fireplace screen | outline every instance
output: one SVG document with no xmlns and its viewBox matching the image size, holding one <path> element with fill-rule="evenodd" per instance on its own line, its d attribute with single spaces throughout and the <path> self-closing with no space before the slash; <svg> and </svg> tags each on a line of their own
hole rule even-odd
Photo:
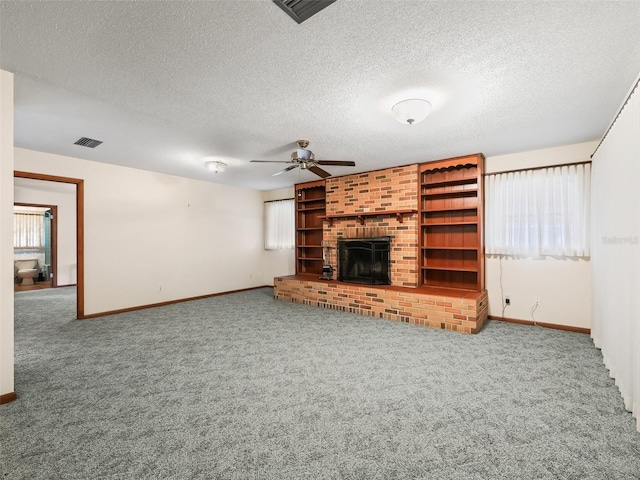
<svg viewBox="0 0 640 480">
<path fill-rule="evenodd" d="M 338 280 L 347 283 L 356 283 L 372 285 L 391 285 L 389 273 L 390 269 L 390 237 L 382 237 L 380 238 L 356 239 L 338 239 Z"/>
</svg>

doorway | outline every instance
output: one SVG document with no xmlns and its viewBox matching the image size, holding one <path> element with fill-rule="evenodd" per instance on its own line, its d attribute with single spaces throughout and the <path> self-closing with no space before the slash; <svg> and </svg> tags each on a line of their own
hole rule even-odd
<svg viewBox="0 0 640 480">
<path fill-rule="evenodd" d="M 17 272 L 14 278 L 14 291 L 21 291 L 57 287 L 57 248 L 58 244 L 57 233 L 58 207 L 54 205 L 47 205 L 15 202 L 14 207 L 14 261 L 17 269 L 19 265 L 32 267 L 35 272 L 31 272 L 26 279 Z"/>
<path fill-rule="evenodd" d="M 20 171 L 14 171 L 14 200 L 21 201 L 16 195 L 16 186 L 25 181 L 36 181 L 37 189 L 45 189 L 49 191 L 56 186 L 60 188 L 66 187 L 72 191 L 72 200 L 75 212 L 71 220 L 75 226 L 74 238 L 70 241 L 74 244 L 72 258 L 65 267 L 60 236 L 62 227 L 62 214 L 60 202 L 54 201 L 50 203 L 58 205 L 57 235 L 58 239 L 56 251 L 56 271 L 54 277 L 57 287 L 68 285 L 76 285 L 76 319 L 85 319 L 84 306 L 85 289 L 84 284 L 84 180 L 75 178 Z M 50 204 L 45 199 L 42 204 Z"/>
</svg>

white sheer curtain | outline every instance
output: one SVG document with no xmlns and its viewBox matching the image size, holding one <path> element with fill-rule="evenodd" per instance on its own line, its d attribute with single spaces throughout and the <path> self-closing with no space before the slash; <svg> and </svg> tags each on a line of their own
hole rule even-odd
<svg viewBox="0 0 640 480">
<path fill-rule="evenodd" d="M 640 432 L 640 103 L 640 94 L 637 87 L 593 157 L 593 175 L 592 236 L 593 316 L 591 333 L 595 346 L 601 349 L 605 364 L 621 393 L 626 409 L 632 412 L 636 420 L 636 428 Z"/>
<path fill-rule="evenodd" d="M 14 213 L 14 248 L 33 249 L 42 249 L 44 242 L 44 213 Z"/>
<path fill-rule="evenodd" d="M 486 175 L 485 180 L 485 250 L 487 254 L 522 255 L 546 255 L 580 257 L 590 256 L 589 238 L 590 164 L 573 165 Z"/>
<path fill-rule="evenodd" d="M 294 202 L 293 198 L 284 200 L 265 202 L 265 249 L 293 249 L 295 241 L 295 231 Z"/>
</svg>

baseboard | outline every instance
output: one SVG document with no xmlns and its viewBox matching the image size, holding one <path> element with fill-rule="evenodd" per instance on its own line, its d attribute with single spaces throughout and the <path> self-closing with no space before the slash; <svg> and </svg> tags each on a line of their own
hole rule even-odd
<svg viewBox="0 0 640 480">
<path fill-rule="evenodd" d="M 11 392 L 6 394 L 0 395 L 0 405 L 4 404 L 9 403 L 17 399 L 17 396 L 15 392 Z"/>
<path fill-rule="evenodd" d="M 62 288 L 71 287 L 75 287 L 78 285 L 76 284 L 65 284 L 63 285 L 55 285 L 57 286 L 53 288 Z"/>
<path fill-rule="evenodd" d="M 581 327 L 568 326 L 555 324 L 551 324 L 542 322 L 535 322 L 527 320 L 518 319 L 489 315 L 488 318 L 492 320 L 503 321 L 505 322 L 533 326 L 535 325 L 540 326 L 547 328 L 574 332 L 579 333 L 590 334 L 590 329 Z"/>
<path fill-rule="evenodd" d="M 158 307 L 196 300 L 242 292 L 266 288 L 274 288 L 270 285 L 262 285 L 264 286 L 253 287 L 216 293 L 192 297 L 145 305 L 138 306 L 115 310 L 89 314 L 78 318 L 79 320 L 88 319 L 117 314 Z"/>
</svg>

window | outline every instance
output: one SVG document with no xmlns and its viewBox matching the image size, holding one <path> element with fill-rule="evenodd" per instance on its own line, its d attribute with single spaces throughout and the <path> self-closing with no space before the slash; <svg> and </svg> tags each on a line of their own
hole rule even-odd
<svg viewBox="0 0 640 480">
<path fill-rule="evenodd" d="M 295 240 L 294 213 L 294 199 L 276 200 L 275 201 L 265 202 L 265 249 L 269 250 L 282 249 L 293 249 Z"/>
<path fill-rule="evenodd" d="M 487 254 L 525 255 L 545 255 L 583 257 L 590 256 L 589 239 L 590 172 L 592 166 L 588 163 L 487 175 L 485 179 L 485 238 Z"/>
<path fill-rule="evenodd" d="M 14 213 L 14 249 L 42 249 L 44 244 L 44 217 L 43 213 Z"/>
</svg>

